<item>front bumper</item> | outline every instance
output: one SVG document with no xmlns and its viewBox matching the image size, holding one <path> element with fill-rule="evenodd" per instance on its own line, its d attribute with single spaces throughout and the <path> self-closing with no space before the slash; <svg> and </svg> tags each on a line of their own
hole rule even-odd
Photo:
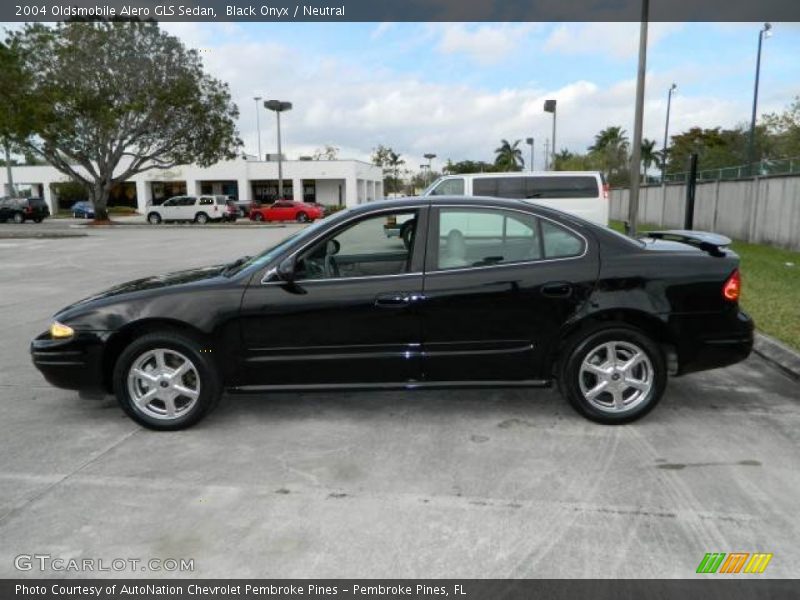
<svg viewBox="0 0 800 600">
<path fill-rule="evenodd" d="M 47 381 L 56 387 L 87 392 L 101 392 L 106 390 L 103 371 L 103 355 L 104 345 L 111 332 L 78 331 L 73 337 L 65 339 L 53 339 L 48 332 L 43 333 L 33 340 L 30 348 L 33 364 L 43 375 Z"/>
<path fill-rule="evenodd" d="M 692 332 L 682 339 L 691 340 L 679 347 L 679 375 L 729 366 L 745 360 L 752 351 L 754 339 L 754 321 L 745 311 L 738 310 L 729 314 L 702 317 L 699 321 L 692 320 L 681 324 L 685 333 Z"/>
</svg>

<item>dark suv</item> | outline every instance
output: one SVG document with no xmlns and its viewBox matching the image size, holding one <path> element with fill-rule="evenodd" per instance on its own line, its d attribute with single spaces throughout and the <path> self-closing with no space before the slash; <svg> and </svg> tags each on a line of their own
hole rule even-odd
<svg viewBox="0 0 800 600">
<path fill-rule="evenodd" d="M 0 222 L 5 222 L 11 220 L 16 223 L 23 223 L 27 220 L 32 220 L 36 223 L 40 223 L 46 218 L 50 216 L 50 212 L 49 208 L 44 200 L 40 198 L 6 198 L 0 199 Z"/>
</svg>

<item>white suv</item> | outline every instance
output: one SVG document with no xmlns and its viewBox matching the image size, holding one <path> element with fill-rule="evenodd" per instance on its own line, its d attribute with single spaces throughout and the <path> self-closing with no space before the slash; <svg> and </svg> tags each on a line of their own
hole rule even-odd
<svg viewBox="0 0 800 600">
<path fill-rule="evenodd" d="M 202 196 L 176 196 L 168 199 L 160 205 L 151 207 L 147 215 L 148 223 L 157 224 L 168 221 L 192 221 L 202 224 L 212 221 L 224 220 L 228 215 L 227 205 L 228 197 L 221 195 L 204 195 Z"/>
</svg>

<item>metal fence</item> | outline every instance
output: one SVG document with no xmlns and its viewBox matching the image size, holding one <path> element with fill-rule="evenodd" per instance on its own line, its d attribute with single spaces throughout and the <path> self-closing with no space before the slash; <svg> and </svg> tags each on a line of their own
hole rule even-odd
<svg viewBox="0 0 800 600">
<path fill-rule="evenodd" d="M 698 170 L 697 181 L 735 180 L 755 176 L 762 177 L 776 175 L 800 174 L 800 157 L 775 160 L 764 160 L 757 163 L 712 169 Z M 665 179 L 667 183 L 685 183 L 688 177 L 688 172 L 666 174 Z"/>
</svg>

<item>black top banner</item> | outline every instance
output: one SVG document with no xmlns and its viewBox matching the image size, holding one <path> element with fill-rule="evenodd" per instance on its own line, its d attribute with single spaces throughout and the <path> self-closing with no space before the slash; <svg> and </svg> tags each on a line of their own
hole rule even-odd
<svg viewBox="0 0 800 600">
<path fill-rule="evenodd" d="M 609 21 L 613 22 L 642 21 L 643 3 L 649 4 L 648 20 L 681 22 L 698 21 L 712 22 L 753 21 L 800 21 L 800 1 L 796 0 L 293 0 L 189 0 L 174 2 L 159 2 L 148 0 L 66 0 L 62 2 L 50 0 L 4 0 L 0 5 L 0 21 L 58 21 L 70 19 L 152 19 L 160 21 L 213 21 L 378 22 L 480 22 Z"/>
</svg>

